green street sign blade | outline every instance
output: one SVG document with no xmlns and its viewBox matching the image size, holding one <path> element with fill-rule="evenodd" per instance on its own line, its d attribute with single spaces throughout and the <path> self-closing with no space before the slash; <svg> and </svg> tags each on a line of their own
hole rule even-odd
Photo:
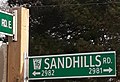
<svg viewBox="0 0 120 82">
<path fill-rule="evenodd" d="M 9 13 L 2 11 L 0 11 L 0 33 L 3 34 L 10 36 L 14 35 L 13 34 L 13 15 Z"/>
<path fill-rule="evenodd" d="M 105 52 L 101 52 L 85 53 L 68 54 L 58 55 L 41 56 L 37 56 L 29 57 L 29 80 L 46 79 L 55 79 L 72 78 L 80 78 L 97 77 L 111 77 L 116 76 L 116 55 L 115 51 L 109 51 Z"/>
</svg>

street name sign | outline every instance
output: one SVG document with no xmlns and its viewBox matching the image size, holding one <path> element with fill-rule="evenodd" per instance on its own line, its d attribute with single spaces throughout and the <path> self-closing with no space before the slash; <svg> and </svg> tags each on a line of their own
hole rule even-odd
<svg viewBox="0 0 120 82">
<path fill-rule="evenodd" d="M 116 76 L 116 55 L 115 51 L 109 51 L 105 52 L 101 52 L 85 53 L 68 54 L 58 55 L 41 56 L 35 56 L 27 58 L 29 59 L 29 80 L 44 79 L 55 79 L 72 78 L 79 78 L 96 77 L 109 77 Z"/>
<path fill-rule="evenodd" d="M 0 11 L 0 33 L 3 34 L 11 36 L 13 35 L 13 15 L 9 13 L 2 11 Z"/>
</svg>

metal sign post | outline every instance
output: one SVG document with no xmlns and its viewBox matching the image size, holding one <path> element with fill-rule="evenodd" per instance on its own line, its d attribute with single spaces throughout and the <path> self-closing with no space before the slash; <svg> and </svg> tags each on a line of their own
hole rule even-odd
<svg viewBox="0 0 120 82">
<path fill-rule="evenodd" d="M 28 69 L 27 71 L 28 65 L 27 66 L 28 63 L 28 54 L 26 53 L 24 53 L 24 82 L 28 82 Z"/>
</svg>

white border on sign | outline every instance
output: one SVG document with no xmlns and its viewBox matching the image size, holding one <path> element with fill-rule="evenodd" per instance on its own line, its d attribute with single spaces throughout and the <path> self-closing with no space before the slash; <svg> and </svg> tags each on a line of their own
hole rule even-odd
<svg viewBox="0 0 120 82">
<path fill-rule="evenodd" d="M 0 32 L 0 33 L 4 35 L 13 36 L 13 34 L 6 33 L 2 32 Z"/>
<path fill-rule="evenodd" d="M 99 54 L 112 53 L 114 53 L 115 55 L 115 74 L 113 75 L 97 75 L 83 76 L 71 76 L 57 77 L 53 77 L 39 78 L 32 78 L 28 77 L 28 80 L 35 80 L 48 79 L 62 79 L 75 78 L 83 78 L 96 77 L 116 77 L 116 53 L 115 51 L 105 51 L 103 52 L 97 52 L 83 53 L 79 53 L 71 54 L 67 54 L 53 55 L 39 56 L 30 56 L 29 55 L 28 60 L 31 58 L 38 58 L 43 57 L 41 58 L 46 57 L 56 57 L 67 56 L 71 56 L 75 55 L 73 56 L 78 55 L 90 55 L 93 54 L 91 55 Z M 28 69 L 28 71 L 29 71 L 29 70 Z M 28 76 L 29 76 L 29 75 L 28 74 Z"/>
<path fill-rule="evenodd" d="M 10 13 L 0 10 L 1 13 L 13 16 L 13 15 L 14 14 Z"/>
<path fill-rule="evenodd" d="M 72 76 L 66 77 L 68 76 L 64 77 L 52 77 L 40 78 L 28 78 L 28 80 L 41 80 L 45 79 L 43 80 L 48 79 L 68 79 L 72 78 L 70 79 L 75 78 L 84 78 L 97 77 L 116 77 L 116 73 L 115 75 L 97 75 L 91 76 L 93 75 L 89 76 Z"/>
<path fill-rule="evenodd" d="M 111 53 L 115 53 L 116 56 L 116 52 L 114 51 L 106 51 L 104 52 L 94 52 L 84 53 L 80 53 L 70 54 L 66 54 L 54 55 L 49 55 L 37 56 L 30 56 L 27 58 L 33 58 L 46 57 L 57 57 L 66 56 L 70 56 L 83 55 L 91 55 L 100 54 Z"/>
</svg>

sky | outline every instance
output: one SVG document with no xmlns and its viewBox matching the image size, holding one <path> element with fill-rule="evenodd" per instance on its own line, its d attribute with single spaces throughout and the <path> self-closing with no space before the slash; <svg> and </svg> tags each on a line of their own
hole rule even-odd
<svg viewBox="0 0 120 82">
<path fill-rule="evenodd" d="M 6 0 L 0 0 L 0 6 L 1 6 L 8 1 Z"/>
<path fill-rule="evenodd" d="M 0 0 L 0 2 L 6 2 L 8 0 Z"/>
</svg>

